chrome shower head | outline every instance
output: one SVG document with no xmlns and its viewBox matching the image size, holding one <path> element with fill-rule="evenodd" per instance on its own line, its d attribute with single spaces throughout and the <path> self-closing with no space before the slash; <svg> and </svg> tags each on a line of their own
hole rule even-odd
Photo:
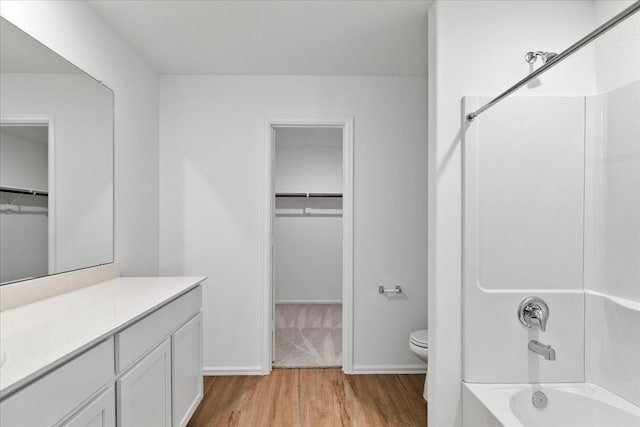
<svg viewBox="0 0 640 427">
<path fill-rule="evenodd" d="M 547 63 L 550 60 L 559 54 L 552 52 L 548 52 L 538 51 L 534 52 L 530 51 L 525 54 L 525 61 L 530 64 L 534 64 L 539 56 L 543 64 Z"/>
</svg>

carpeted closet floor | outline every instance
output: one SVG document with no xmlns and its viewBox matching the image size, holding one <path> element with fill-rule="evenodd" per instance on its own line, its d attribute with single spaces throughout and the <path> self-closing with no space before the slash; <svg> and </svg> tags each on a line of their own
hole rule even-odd
<svg viewBox="0 0 640 427">
<path fill-rule="evenodd" d="M 338 367 L 342 365 L 342 304 L 276 304 L 275 317 L 275 360 L 274 367 L 287 368 L 320 367 Z"/>
</svg>

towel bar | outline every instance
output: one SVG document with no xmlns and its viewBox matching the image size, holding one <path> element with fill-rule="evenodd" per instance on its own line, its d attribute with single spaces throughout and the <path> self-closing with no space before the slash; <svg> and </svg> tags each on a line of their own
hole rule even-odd
<svg viewBox="0 0 640 427">
<path fill-rule="evenodd" d="M 399 285 L 397 285 L 393 288 L 384 288 L 383 284 L 378 286 L 378 291 L 380 294 L 387 293 L 401 293 L 402 291 L 401 286 Z"/>
</svg>

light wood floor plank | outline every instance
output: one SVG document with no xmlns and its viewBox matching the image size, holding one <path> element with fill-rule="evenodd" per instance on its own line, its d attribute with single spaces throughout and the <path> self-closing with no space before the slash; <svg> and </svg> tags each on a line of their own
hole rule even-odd
<svg viewBox="0 0 640 427">
<path fill-rule="evenodd" d="M 427 408 L 422 396 L 425 375 L 346 375 L 338 368 L 326 369 L 274 369 L 269 376 L 235 376 L 205 377 L 203 400 L 187 427 L 336 427 L 340 426 L 349 427 L 423 427 L 427 425 Z"/>
</svg>

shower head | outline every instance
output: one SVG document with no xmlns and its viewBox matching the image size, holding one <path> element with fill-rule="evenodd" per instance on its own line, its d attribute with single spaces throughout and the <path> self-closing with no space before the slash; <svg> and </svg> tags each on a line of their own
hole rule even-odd
<svg viewBox="0 0 640 427">
<path fill-rule="evenodd" d="M 558 55 L 557 53 L 553 52 L 548 52 L 538 51 L 534 52 L 530 51 L 525 54 L 525 61 L 530 64 L 534 64 L 539 56 L 543 64 L 544 64 Z"/>
</svg>

